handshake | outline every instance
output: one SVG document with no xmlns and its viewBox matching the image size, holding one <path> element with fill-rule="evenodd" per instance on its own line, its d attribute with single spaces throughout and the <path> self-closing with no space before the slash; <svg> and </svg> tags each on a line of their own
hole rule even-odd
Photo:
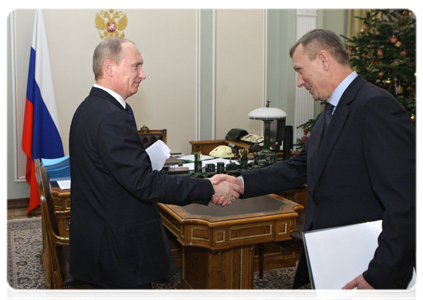
<svg viewBox="0 0 423 300">
<path fill-rule="evenodd" d="M 237 199 L 243 192 L 243 182 L 241 178 L 222 174 L 218 174 L 209 179 L 213 185 L 214 190 L 215 194 L 211 202 L 215 204 L 223 207 L 229 205 Z"/>
</svg>

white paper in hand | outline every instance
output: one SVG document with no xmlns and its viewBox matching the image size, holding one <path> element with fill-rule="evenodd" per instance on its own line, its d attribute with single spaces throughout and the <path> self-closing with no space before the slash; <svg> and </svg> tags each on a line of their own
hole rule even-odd
<svg viewBox="0 0 423 300">
<path fill-rule="evenodd" d="M 378 237 L 382 231 L 382 220 L 376 221 L 314 231 L 310 231 L 303 233 L 306 256 L 308 261 L 312 284 L 312 288 L 317 289 L 340 289 L 346 284 L 365 271 L 368 267 L 369 263 L 373 258 L 375 251 L 378 246 Z M 410 289 L 415 285 L 416 279 L 416 273 L 414 269 L 413 276 L 407 288 Z"/>
<path fill-rule="evenodd" d="M 146 149 L 146 151 L 150 158 L 153 170 L 157 170 L 160 171 L 163 167 L 166 161 L 170 156 L 171 151 L 168 147 L 163 141 L 159 140 Z"/>
</svg>

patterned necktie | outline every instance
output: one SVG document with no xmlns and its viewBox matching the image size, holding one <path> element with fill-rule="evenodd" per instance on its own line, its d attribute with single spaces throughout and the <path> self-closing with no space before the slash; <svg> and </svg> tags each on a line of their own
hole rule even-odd
<svg viewBox="0 0 423 300">
<path fill-rule="evenodd" d="M 132 108 L 130 106 L 127 102 L 126 104 L 126 108 L 125 109 L 132 120 L 135 122 L 135 120 Z"/>
<path fill-rule="evenodd" d="M 326 131 L 329 124 L 331 120 L 332 116 L 333 108 L 334 110 L 334 105 L 327 103 L 325 107 L 324 113 L 325 117 L 325 131 Z"/>
</svg>

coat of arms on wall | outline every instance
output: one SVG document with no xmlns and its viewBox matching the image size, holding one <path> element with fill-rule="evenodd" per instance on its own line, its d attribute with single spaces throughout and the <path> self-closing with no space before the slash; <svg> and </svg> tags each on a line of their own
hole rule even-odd
<svg viewBox="0 0 423 300">
<path fill-rule="evenodd" d="M 125 37 L 123 31 L 126 27 L 128 22 L 127 15 L 119 11 L 115 11 L 111 9 L 107 11 L 102 11 L 96 14 L 95 23 L 100 35 L 101 39 L 112 37 Z"/>
</svg>

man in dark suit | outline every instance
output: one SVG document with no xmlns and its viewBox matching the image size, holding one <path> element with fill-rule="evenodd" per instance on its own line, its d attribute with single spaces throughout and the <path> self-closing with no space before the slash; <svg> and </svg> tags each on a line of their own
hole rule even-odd
<svg viewBox="0 0 423 300">
<path fill-rule="evenodd" d="M 411 278 L 415 259 L 416 219 L 415 204 L 416 200 L 415 139 L 415 129 L 407 113 L 395 98 L 386 91 L 369 83 L 352 70 L 347 52 L 339 37 L 334 32 L 318 29 L 305 34 L 291 49 L 290 54 L 293 60 L 293 66 L 298 75 L 297 86 L 306 88 L 315 100 L 327 101 L 325 111 L 318 116 L 313 124 L 310 137 L 300 152 L 291 159 L 280 162 L 261 169 L 243 172 L 241 177 L 234 178 L 221 176 L 215 181 L 229 180 L 240 185 L 244 184 L 243 198 L 270 193 L 277 193 L 308 183 L 308 197 L 304 231 L 328 228 L 377 220 L 383 220 L 383 230 L 378 239 L 378 246 L 367 270 L 346 284 L 344 289 L 357 288 L 399 289 L 406 288 Z M 304 251 L 301 255 L 294 284 L 294 289 L 310 282 Z"/>
<path fill-rule="evenodd" d="M 156 202 L 181 205 L 196 203 L 207 205 L 211 201 L 216 204 L 224 206 L 230 203 L 231 199 L 240 195 L 232 189 L 238 187 L 231 183 L 213 185 L 211 180 L 166 175 L 160 172 L 152 170 L 151 162 L 138 135 L 132 112 L 125 100 L 137 92 L 140 84 L 146 77 L 142 69 L 143 59 L 135 44 L 127 40 L 119 38 L 109 38 L 98 44 L 93 57 L 93 67 L 96 83 L 89 95 L 80 105 L 74 114 L 70 131 L 71 204 L 70 252 L 69 256 L 70 274 L 92 284 L 94 288 L 151 288 L 151 283 L 164 279 L 171 275 L 173 268 L 173 259 Z"/>
</svg>

